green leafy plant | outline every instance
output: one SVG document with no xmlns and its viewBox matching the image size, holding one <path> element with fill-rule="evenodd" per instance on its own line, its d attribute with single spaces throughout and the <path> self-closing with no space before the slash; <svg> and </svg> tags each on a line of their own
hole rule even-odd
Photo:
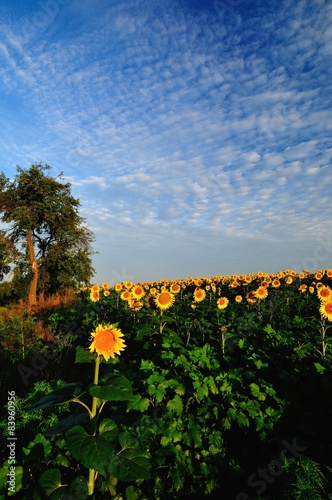
<svg viewBox="0 0 332 500">
<path fill-rule="evenodd" d="M 80 484 L 86 484 L 87 495 L 93 495 L 95 488 L 95 482 L 98 475 L 109 482 L 111 477 L 115 480 L 129 481 L 150 478 L 150 457 L 148 451 L 141 449 L 139 442 L 127 431 L 122 432 L 114 421 L 108 418 L 101 419 L 101 413 L 107 402 L 131 401 L 134 397 L 131 382 L 119 373 L 106 373 L 100 378 L 100 366 L 102 362 L 101 352 L 107 365 L 112 366 L 108 361 L 110 356 L 114 357 L 114 353 L 122 350 L 124 345 L 120 338 L 122 335 L 115 325 L 99 325 L 96 330 L 94 343 L 97 355 L 78 347 L 76 351 L 76 363 L 89 363 L 94 362 L 94 371 L 93 384 L 84 389 L 80 383 L 72 383 L 60 388 L 44 397 L 28 411 L 32 412 L 42 410 L 49 407 L 66 403 L 76 403 L 82 406 L 88 415 L 88 423 L 84 425 L 74 425 L 78 422 L 83 423 L 86 419 L 84 413 L 79 413 L 59 422 L 45 434 L 49 436 L 61 434 L 65 431 L 65 446 L 71 456 L 82 466 L 88 469 L 88 478 L 86 483 L 79 477 Z M 59 480 L 60 474 L 59 469 L 49 469 L 42 474 L 39 481 L 46 494 L 57 490 L 62 493 L 64 486 Z M 86 401 L 87 396 L 93 397 L 90 406 Z M 29 445 L 35 445 L 36 441 Z"/>
<path fill-rule="evenodd" d="M 278 456 L 285 440 L 291 443 L 294 435 L 324 475 L 324 493 L 320 492 L 317 481 L 317 495 L 331 495 L 331 479 L 327 471 L 331 462 L 327 442 L 331 441 L 331 356 L 328 325 L 330 306 L 324 308 L 327 316 L 321 317 L 315 282 L 320 279 L 326 288 L 324 294 L 328 296 L 332 272 L 296 275 L 289 271 L 270 278 L 266 275 L 204 278 L 135 285 L 128 282 L 110 288 L 107 284 L 80 291 L 76 304 L 43 313 L 43 318 L 53 329 L 57 346 L 65 346 L 50 375 L 66 381 L 52 394 L 47 386 L 41 402 L 28 398 L 18 418 L 26 423 L 17 432 L 23 447 L 17 466 L 22 468 L 20 493 L 24 499 L 48 495 L 53 498 L 70 495 L 74 498 L 110 498 L 130 500 L 201 498 L 214 494 L 223 499 L 236 498 L 239 492 L 248 490 L 248 478 Z M 92 349 L 89 336 L 98 324 L 106 325 L 110 322 L 120 322 L 126 341 L 125 355 L 112 358 Z M 298 479 L 284 472 L 265 487 L 269 498 L 282 498 L 280 492 L 288 480 L 288 494 L 293 496 Z M 216 305 L 219 297 L 227 298 L 220 308 Z M 23 415 L 31 404 L 36 411 Z M 299 467 L 297 458 L 289 467 Z"/>
<path fill-rule="evenodd" d="M 319 464 L 314 460 L 305 456 L 301 456 L 295 459 L 289 459 L 285 458 L 283 462 L 283 468 L 285 472 L 284 483 L 284 498 L 292 500 L 320 500 L 327 497 L 325 489 L 326 479 Z"/>
</svg>

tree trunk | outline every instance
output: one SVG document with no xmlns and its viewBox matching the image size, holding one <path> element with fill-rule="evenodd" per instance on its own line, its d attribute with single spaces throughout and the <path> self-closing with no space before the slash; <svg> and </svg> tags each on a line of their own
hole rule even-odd
<svg viewBox="0 0 332 500">
<path fill-rule="evenodd" d="M 29 228 L 27 236 L 27 244 L 29 255 L 31 266 L 32 274 L 32 278 L 29 286 L 28 299 L 28 309 L 31 310 L 31 308 L 37 305 L 37 294 L 38 272 L 38 265 L 35 256 L 33 243 L 32 236 L 32 230 Z"/>
</svg>

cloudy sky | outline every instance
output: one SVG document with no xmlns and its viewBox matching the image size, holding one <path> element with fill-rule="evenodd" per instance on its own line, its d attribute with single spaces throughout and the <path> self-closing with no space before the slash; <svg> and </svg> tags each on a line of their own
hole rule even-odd
<svg viewBox="0 0 332 500">
<path fill-rule="evenodd" d="M 72 186 L 72 194 L 81 200 L 81 214 L 95 235 L 94 282 L 140 281 L 259 272 L 272 273 L 290 268 L 313 270 L 332 267 L 332 163 L 332 2 L 327 0 L 75 0 L 0 0 L 0 171 L 13 178 L 17 165 L 28 169 L 35 161 L 50 164 L 54 175 L 62 171 Z"/>
</svg>

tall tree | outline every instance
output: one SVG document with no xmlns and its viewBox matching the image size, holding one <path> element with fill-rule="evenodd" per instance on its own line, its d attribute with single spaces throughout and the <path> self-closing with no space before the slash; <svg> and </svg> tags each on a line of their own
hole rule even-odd
<svg viewBox="0 0 332 500">
<path fill-rule="evenodd" d="M 12 224 L 7 234 L 14 244 L 19 245 L 24 249 L 28 263 L 29 281 L 27 293 L 27 301 L 30 308 L 37 304 L 37 294 L 51 293 L 64 290 L 70 286 L 79 286 L 89 283 L 93 273 L 91 244 L 94 240 L 93 233 L 84 225 L 86 220 L 79 215 L 80 202 L 71 195 L 71 184 L 63 182 L 62 174 L 55 177 L 46 174 L 52 167 L 37 162 L 28 169 L 17 168 L 17 173 L 13 181 L 7 178 L 4 173 L 0 173 L 0 220 L 5 223 Z"/>
</svg>

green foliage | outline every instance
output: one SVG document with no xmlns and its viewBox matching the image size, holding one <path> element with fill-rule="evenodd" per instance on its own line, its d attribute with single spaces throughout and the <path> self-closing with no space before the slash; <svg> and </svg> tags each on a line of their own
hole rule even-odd
<svg viewBox="0 0 332 500">
<path fill-rule="evenodd" d="M 78 213 L 80 202 L 71 195 L 71 184 L 62 182 L 62 174 L 54 178 L 45 174 L 51 167 L 38 163 L 25 170 L 17 166 L 17 175 L 13 181 L 7 178 L 4 173 L 0 173 L 0 221 L 12 225 L 8 231 L 7 241 L 1 234 L 0 243 L 0 279 L 2 270 L 6 270 L 7 263 L 10 259 L 11 248 L 6 241 L 16 245 L 16 266 L 14 270 L 14 281 L 15 288 L 26 288 L 26 296 L 29 291 L 29 298 L 35 302 L 35 297 L 30 296 L 38 292 L 46 296 L 63 291 L 71 287 L 78 288 L 84 284 L 88 284 L 93 274 L 91 244 L 94 238 L 92 233 L 84 224 L 85 220 Z"/>
<path fill-rule="evenodd" d="M 30 314 L 26 310 L 10 312 L 10 310 L 5 310 L 3 314 L 0 313 L 0 351 L 2 359 L 10 356 L 12 362 L 24 359 L 41 347 L 41 342 L 36 339 L 35 330 L 36 332 L 37 317 Z"/>
<path fill-rule="evenodd" d="M 234 289 L 223 283 L 202 302 L 193 305 L 192 293 L 195 287 L 190 284 L 177 295 L 174 305 L 162 313 L 148 297 L 142 310 L 133 310 L 113 289 L 94 303 L 89 298 L 89 291 L 82 293 L 79 303 L 45 316 L 59 336 L 70 337 L 68 348 L 80 376 L 69 380 L 25 404 L 19 419 L 27 419 L 23 430 L 27 433 L 18 465 L 23 471 L 21 486 L 22 498 L 33 498 L 34 494 L 56 498 L 67 495 L 80 498 L 88 498 L 91 477 L 89 471 L 94 471 L 95 499 L 110 498 L 130 500 L 202 498 L 214 495 L 225 500 L 240 497 L 241 491 L 250 498 L 326 499 L 331 492 L 330 453 L 326 444 L 332 440 L 330 406 L 332 379 L 329 325 L 319 315 L 319 303 L 315 294 L 299 293 L 297 277 L 292 286 L 283 284 L 277 289 L 269 288 L 269 300 L 237 303 L 234 299 L 239 292 L 243 296 L 258 287 L 258 280 Z M 125 334 L 126 348 L 122 355 L 101 364 L 98 382 L 91 384 L 96 355 L 88 351 L 91 333 L 100 322 L 118 324 Z M 250 478 L 261 478 L 260 473 L 265 470 L 268 477 L 262 497 L 251 484 Z M 216 296 L 228 296 L 231 301 L 225 310 L 216 310 Z M 281 462 L 283 468 L 273 474 L 269 464 Z M 46 420 L 39 430 L 35 414 Z M 311 275 L 305 282 L 309 285 L 314 280 Z M 90 408 L 91 400 L 95 401 L 95 409 Z M 64 355 L 63 370 L 68 362 Z M 302 443 L 298 452 L 295 443 Z"/>
<path fill-rule="evenodd" d="M 102 379 L 103 385 L 95 385 L 89 388 L 89 392 L 92 396 L 97 398 L 102 401 L 126 401 L 132 399 L 133 395 L 132 390 L 132 384 L 126 378 L 119 374 L 115 373 L 110 373 Z"/>
<path fill-rule="evenodd" d="M 68 404 L 46 412 L 40 411 L 31 412 L 31 408 L 40 400 L 41 396 L 50 393 L 63 390 L 62 388 L 67 385 L 60 379 L 51 382 L 47 381 L 41 381 L 35 382 L 29 393 L 23 397 L 16 395 L 15 403 L 16 411 L 15 420 L 16 430 L 20 431 L 21 430 L 30 429 L 30 433 L 39 431 L 43 433 L 47 431 L 53 425 L 58 422 L 59 415 L 66 414 L 68 413 Z M 0 423 L 0 428 L 4 437 L 7 437 L 7 422 L 3 419 Z M 38 410 L 42 410 L 42 408 L 38 408 Z"/>
<path fill-rule="evenodd" d="M 1 306 L 5 306 L 7 304 L 12 300 L 12 295 L 13 291 L 12 288 L 12 284 L 8 281 L 4 281 L 3 283 L 0 283 L 0 302 Z M 0 308 L 0 315 L 1 313 L 1 307 Z"/>
<path fill-rule="evenodd" d="M 285 472 L 284 483 L 284 489 L 283 498 L 287 499 L 302 500 L 320 500 L 326 497 L 325 487 L 326 483 L 326 480 L 319 464 L 314 460 L 308 457 L 301 456 L 297 459 L 285 459 L 283 463 L 283 468 Z"/>
<path fill-rule="evenodd" d="M 8 238 L 3 230 L 0 230 L 0 281 L 4 280 L 4 276 L 10 272 L 10 265 L 14 259 L 16 254 L 14 246 L 11 240 Z"/>
</svg>

